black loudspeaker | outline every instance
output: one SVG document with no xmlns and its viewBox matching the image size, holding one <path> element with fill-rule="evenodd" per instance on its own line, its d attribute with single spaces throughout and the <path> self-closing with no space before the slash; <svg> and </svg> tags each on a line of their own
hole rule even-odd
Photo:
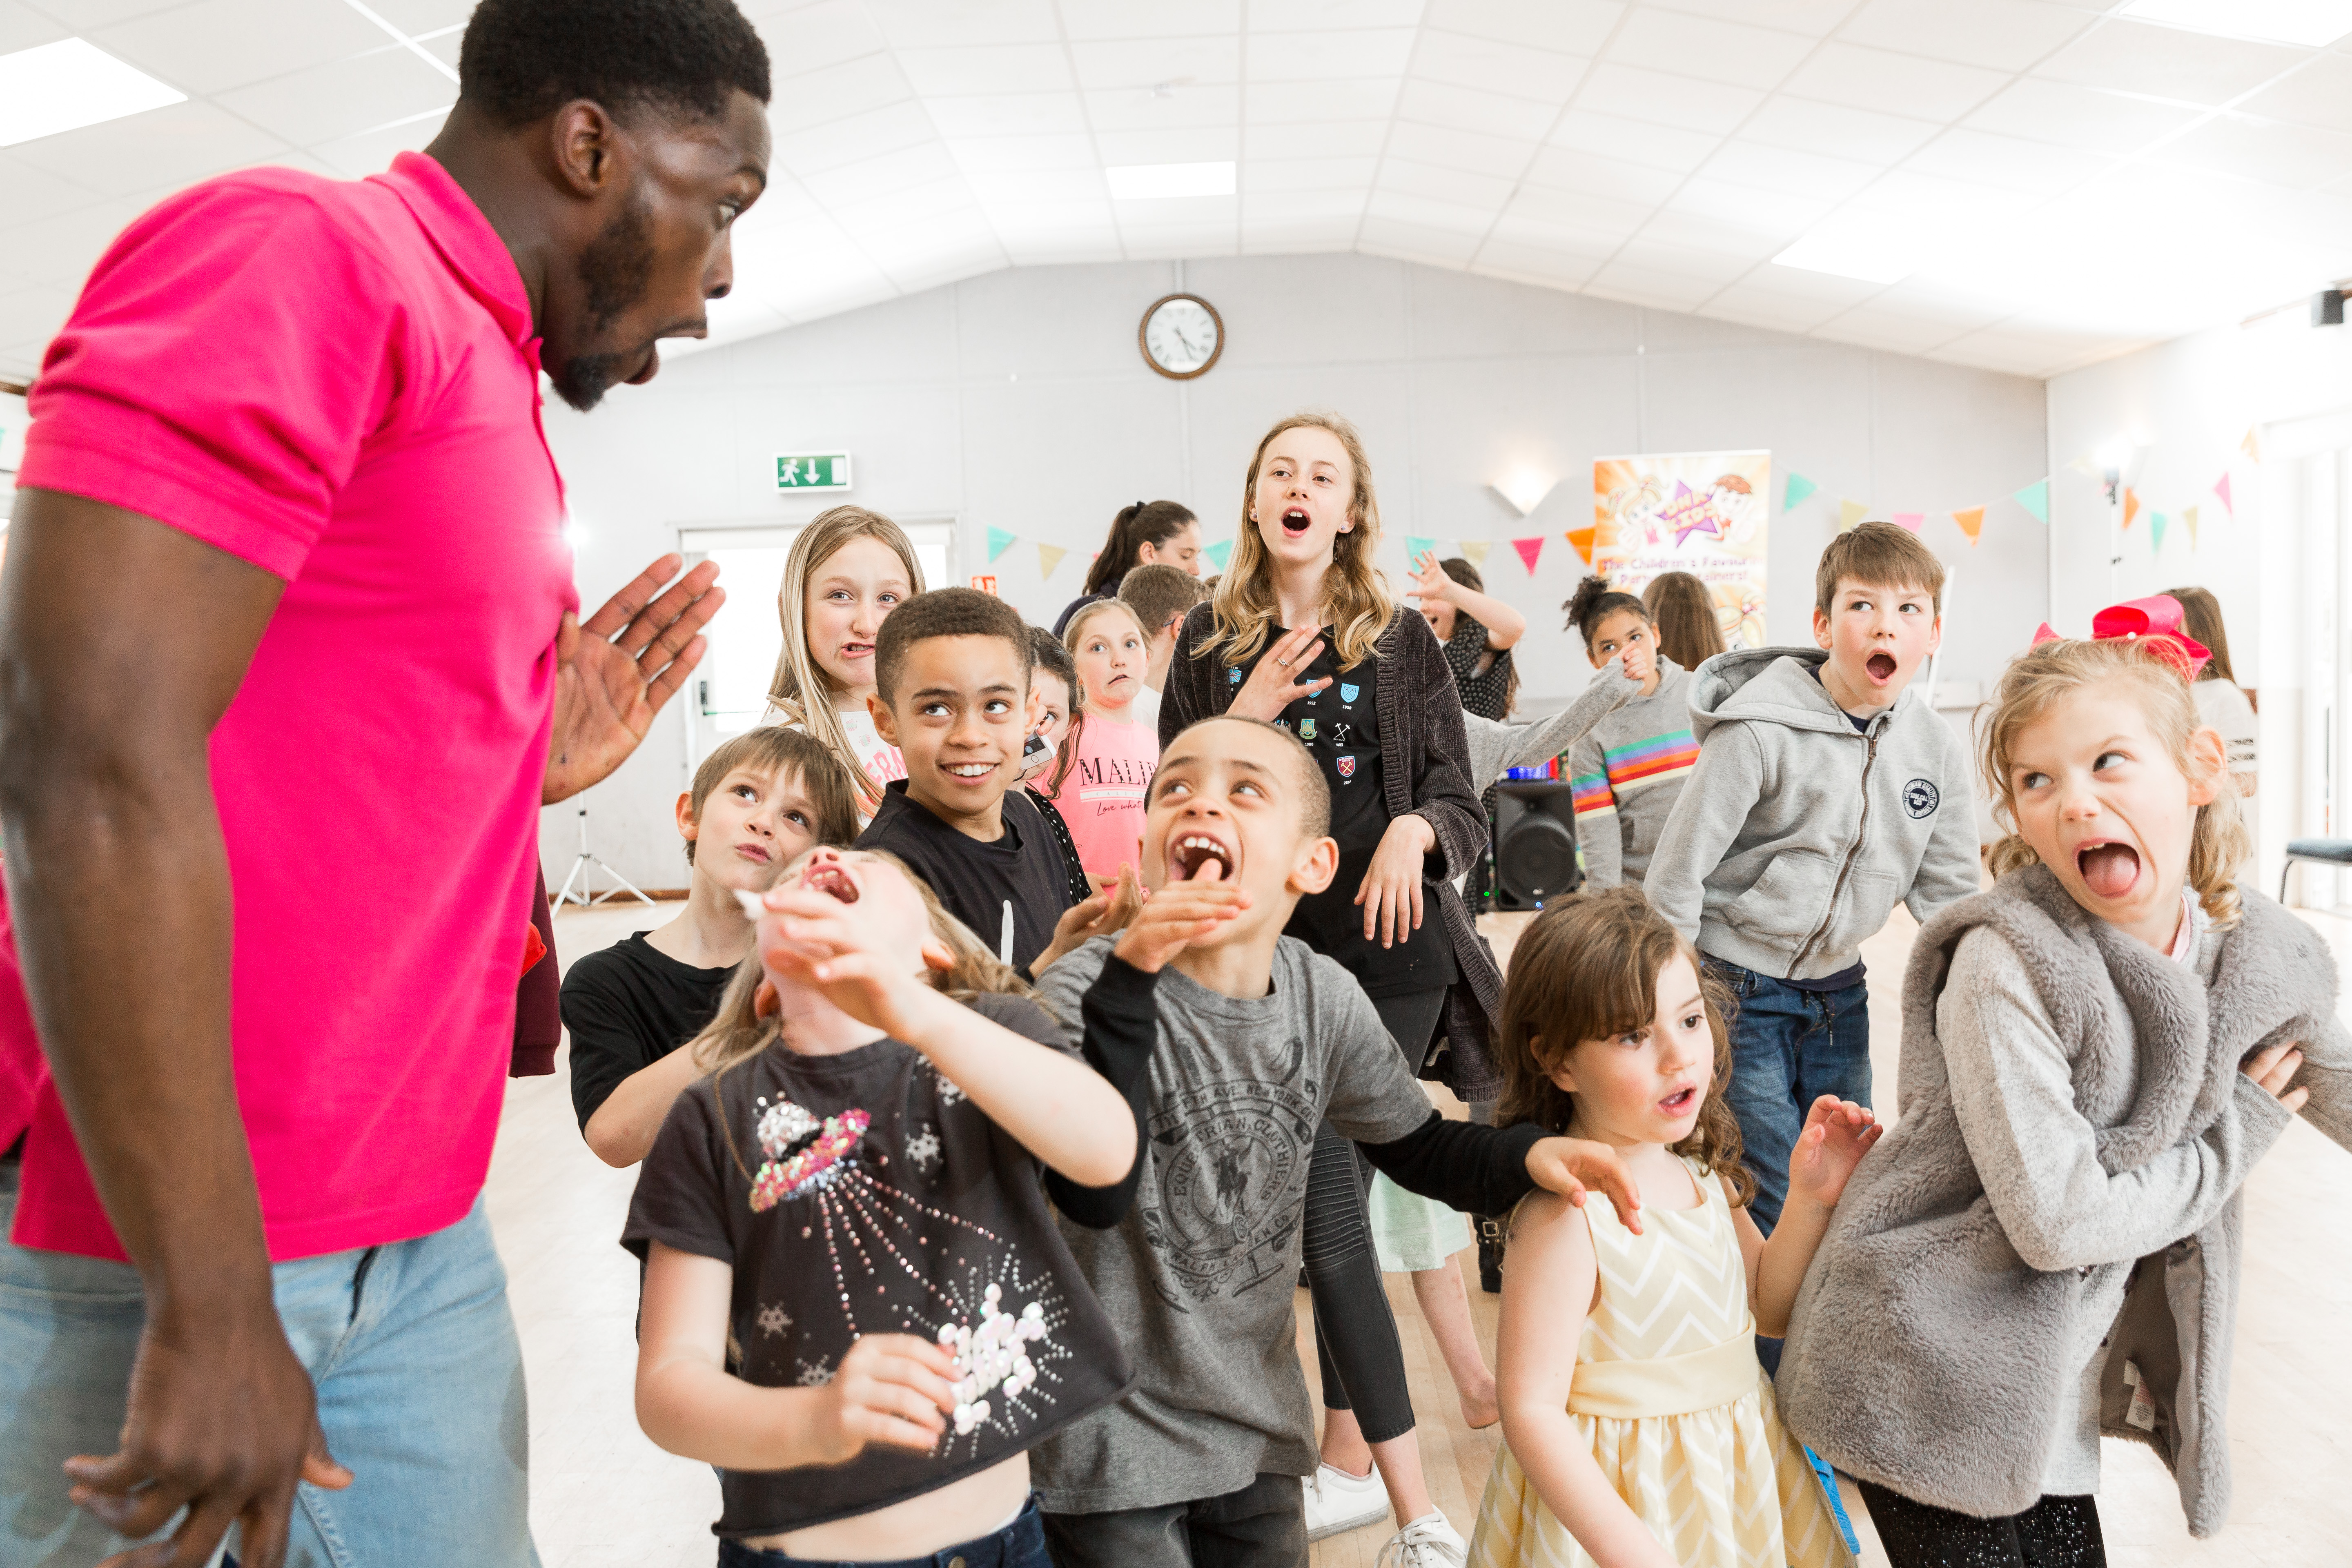
<svg viewBox="0 0 2352 1568">
<path fill-rule="evenodd" d="M 1497 910 L 1521 911 L 1539 909 L 1547 900 L 1574 892 L 1582 879 L 1577 858 L 1571 785 L 1564 781 L 1506 781 L 1497 784 L 1493 845 Z"/>
</svg>

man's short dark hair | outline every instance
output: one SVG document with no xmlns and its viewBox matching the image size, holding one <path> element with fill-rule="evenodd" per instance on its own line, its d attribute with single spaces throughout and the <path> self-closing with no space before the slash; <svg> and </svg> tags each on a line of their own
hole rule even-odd
<svg viewBox="0 0 2352 1568">
<path fill-rule="evenodd" d="M 765 104 L 771 98 L 770 59 L 758 34 L 731 0 L 481 0 L 466 26 L 459 58 L 459 98 L 509 129 L 529 123 L 575 100 L 593 100 L 621 119 L 645 110 L 712 122 L 724 117 L 730 92 L 738 89 Z"/>
<path fill-rule="evenodd" d="M 1171 617 L 1181 616 L 1207 596 L 1198 579 L 1174 566 L 1164 563 L 1147 563 L 1131 568 L 1120 581 L 1117 596 L 1133 609 L 1148 637 L 1157 637 Z"/>
<path fill-rule="evenodd" d="M 876 642 L 877 692 L 886 704 L 892 701 L 907 652 L 915 643 L 931 638 L 971 636 L 1001 637 L 1013 647 L 1018 656 L 1024 689 L 1034 663 L 1027 626 L 1017 611 L 1004 599 L 970 588 L 948 587 L 916 595 L 891 610 L 883 621 Z"/>
<path fill-rule="evenodd" d="M 1325 837 L 1329 832 L 1332 805 L 1329 784 L 1313 754 L 1294 732 L 1265 721 L 1230 713 L 1214 714 L 1194 721 L 1169 742 L 1169 750 L 1187 733 L 1208 724 L 1246 724 L 1277 736 L 1286 743 L 1286 752 L 1297 790 L 1301 843 Z"/>
</svg>

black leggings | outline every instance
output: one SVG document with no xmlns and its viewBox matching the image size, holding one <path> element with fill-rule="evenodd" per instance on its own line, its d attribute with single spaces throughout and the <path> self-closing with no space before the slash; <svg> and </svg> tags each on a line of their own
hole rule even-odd
<svg viewBox="0 0 2352 1568">
<path fill-rule="evenodd" d="M 1927 1505 L 1867 1481 L 1857 1481 L 1861 1494 L 1893 1568 L 2104 1568 L 2106 1561 L 2095 1500 L 2092 1496 L 2043 1496 L 2032 1508 L 2013 1516 L 1982 1519 Z"/>
<path fill-rule="evenodd" d="M 1324 1405 L 1330 1410 L 1355 1410 L 1366 1441 L 1377 1443 L 1402 1436 L 1414 1426 L 1398 1330 L 1382 1284 L 1364 1201 L 1372 1172 L 1369 1162 L 1327 1121 L 1318 1128 L 1310 1163 L 1303 1230 L 1303 1257 L 1312 1303 Z M 1439 989 L 1374 1000 L 1373 1006 L 1412 1068 L 1417 1069 L 1435 1033 L 1447 992 Z"/>
</svg>

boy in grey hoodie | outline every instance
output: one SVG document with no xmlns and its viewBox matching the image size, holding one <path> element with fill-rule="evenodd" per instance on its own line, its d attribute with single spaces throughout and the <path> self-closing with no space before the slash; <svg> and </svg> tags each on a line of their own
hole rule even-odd
<svg viewBox="0 0 2352 1568">
<path fill-rule="evenodd" d="M 1694 942 L 1737 1001 L 1730 1029 L 1735 1064 L 1728 1094 L 1759 1189 L 1751 1211 L 1760 1229 L 1772 1229 L 1785 1196 L 1787 1162 L 1812 1098 L 1823 1094 L 1871 1103 L 1867 993 L 1858 943 L 1877 932 L 1899 900 L 1922 921 L 1979 887 L 1979 863 L 1966 742 L 1906 688 L 1939 640 L 1943 566 L 1916 536 L 1892 523 L 1866 522 L 1830 542 L 1816 572 L 1815 649 L 1744 649 L 1709 658 L 1692 678 L 1691 715 L 1701 751 L 1651 859 L 1643 889 L 1654 906 Z"/>
</svg>

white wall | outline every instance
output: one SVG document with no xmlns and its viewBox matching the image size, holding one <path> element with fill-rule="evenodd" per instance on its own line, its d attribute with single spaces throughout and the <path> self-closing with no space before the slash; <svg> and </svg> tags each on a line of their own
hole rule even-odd
<svg viewBox="0 0 2352 1568">
<path fill-rule="evenodd" d="M 1024 541 L 986 569 L 1030 618 L 1046 621 L 1075 595 L 1115 510 L 1131 500 L 1172 497 L 1197 510 L 1210 541 L 1234 536 L 1248 457 L 1272 420 L 1303 406 L 1336 407 L 1362 429 L 1376 472 L 1391 572 L 1402 567 L 1404 535 L 1548 538 L 1534 578 L 1499 542 L 1486 565 L 1487 586 L 1528 612 L 1534 628 L 1520 661 L 1529 699 L 1563 698 L 1580 689 L 1589 668 L 1558 612 L 1583 568 L 1560 534 L 1590 523 L 1591 460 L 1626 453 L 1769 447 L 1775 462 L 1769 627 L 1774 641 L 1806 641 L 1813 562 L 1832 531 L 1841 493 L 1886 510 L 1934 511 L 1997 498 L 2047 471 L 2042 384 L 1373 258 L 1319 256 L 1024 268 L 992 274 L 676 362 L 648 388 L 620 388 L 591 416 L 551 405 L 546 425 L 585 537 L 579 568 L 591 606 L 674 542 L 676 525 L 804 521 L 829 501 L 772 490 L 775 454 L 848 449 L 856 459 L 856 501 L 903 518 L 954 516 L 964 575 L 983 569 L 987 527 L 1013 530 Z M 1976 550 L 1944 519 L 1925 532 L 1954 571 L 1948 679 L 1987 680 L 2045 613 L 2047 542 L 2041 525 L 2005 502 L 1990 509 Z M 681 725 L 667 713 L 642 752 L 591 799 L 595 847 L 626 875 L 653 886 L 683 882 L 668 808 L 685 771 Z M 1148 303 L 1181 286 L 1220 310 L 1228 344 L 1214 370 L 1188 384 L 1160 378 L 1139 358 L 1136 326 Z M 1522 465 L 1557 476 L 1557 489 L 1524 521 L 1487 487 Z M 559 879 L 572 852 L 576 819 L 555 807 L 544 825 L 549 875 Z M 1780 483 L 1792 468 L 1818 483 L 1822 495 L 1780 518 Z M 1070 549 L 1051 582 L 1039 581 L 1036 540 Z M 770 601 L 774 584 L 733 584 L 735 594 Z"/>
</svg>

